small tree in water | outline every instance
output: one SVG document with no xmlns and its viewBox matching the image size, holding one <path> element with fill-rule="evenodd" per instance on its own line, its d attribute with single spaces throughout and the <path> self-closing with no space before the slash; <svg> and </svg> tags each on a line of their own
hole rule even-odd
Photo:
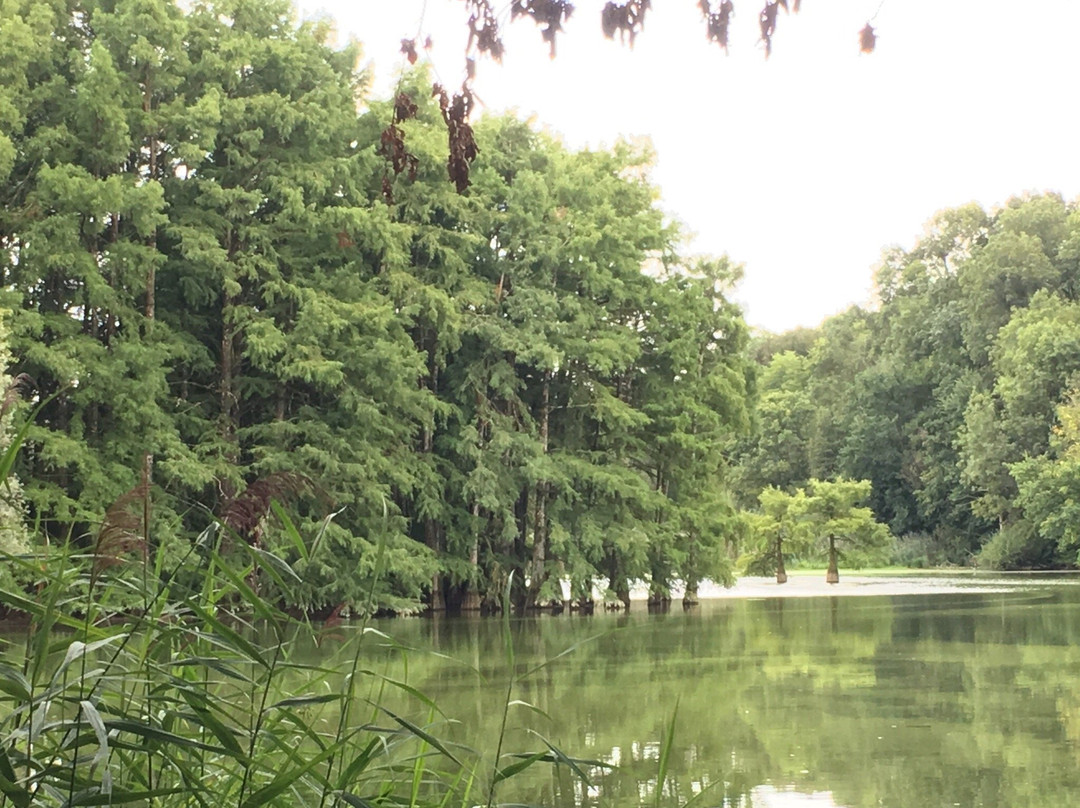
<svg viewBox="0 0 1080 808">
<path fill-rule="evenodd" d="M 846 549 L 858 552 L 866 556 L 879 554 L 894 540 L 887 527 L 876 521 L 870 508 L 861 505 L 870 496 L 871 482 L 864 480 L 859 481 L 841 479 L 834 482 L 815 480 L 808 481 L 807 494 L 798 502 L 797 517 L 801 527 L 809 531 L 814 541 L 826 545 L 828 557 L 827 583 L 839 583 L 838 560 L 838 543 L 842 543 Z"/>
<path fill-rule="evenodd" d="M 788 578 L 785 567 L 784 554 L 785 542 L 790 552 L 793 543 L 797 543 L 803 536 L 799 516 L 805 508 L 806 493 L 800 489 L 793 495 L 771 486 L 764 489 L 759 496 L 760 513 L 750 515 L 749 519 L 755 556 L 750 565 L 751 570 L 764 574 L 775 568 L 777 584 L 786 583 Z"/>
</svg>

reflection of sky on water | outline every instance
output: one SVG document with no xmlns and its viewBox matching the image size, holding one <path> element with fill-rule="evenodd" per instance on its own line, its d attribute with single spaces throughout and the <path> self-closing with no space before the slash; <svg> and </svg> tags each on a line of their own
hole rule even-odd
<svg viewBox="0 0 1080 808">
<path fill-rule="evenodd" d="M 965 571 L 893 575 L 843 572 L 840 586 L 826 586 L 823 574 L 799 572 L 784 587 L 766 579 L 744 579 L 728 598 L 704 599 L 696 609 L 651 613 L 637 602 L 629 613 L 539 615 L 510 623 L 521 669 L 559 658 L 516 684 L 513 694 L 551 717 L 521 710 L 517 719 L 579 759 L 587 783 L 562 768 L 533 767 L 500 789 L 503 801 L 554 808 L 678 808 L 894 808 L 983 805 L 987 808 L 1035 808 L 1080 804 L 1080 770 L 1077 766 L 1080 731 L 1080 577 L 1073 575 L 1010 575 Z M 460 740 L 477 748 L 498 732 L 505 639 L 496 620 L 398 621 L 394 626 L 414 648 L 432 644 L 439 652 L 470 660 L 484 681 L 468 668 L 425 657 L 410 659 L 409 684 L 417 686 L 466 728 Z M 674 726 L 664 783 L 657 783 L 665 737 Z"/>
<path fill-rule="evenodd" d="M 805 806 L 814 806 L 818 808 L 844 808 L 835 802 L 832 793 L 827 791 L 807 793 L 796 791 L 792 788 L 779 789 L 769 785 L 761 785 L 750 790 L 750 804 L 741 805 L 737 802 L 725 801 L 724 806 L 734 808 L 801 808 Z"/>
<path fill-rule="evenodd" d="M 792 572 L 786 584 L 777 584 L 774 577 L 740 577 L 730 589 L 708 581 L 701 582 L 698 595 L 700 599 L 848 596 L 881 596 L 953 594 L 976 591 L 988 594 L 1014 592 L 1036 584 L 1041 587 L 1056 584 L 1074 586 L 1077 581 L 1075 574 L 1062 573 L 1033 576 L 1029 573 L 1021 575 L 994 572 L 962 571 L 955 573 L 930 573 L 867 575 L 842 570 L 839 584 L 827 584 L 824 579 L 824 572 Z M 649 594 L 649 586 L 640 582 L 631 587 L 631 600 L 646 600 Z M 593 598 L 602 602 L 606 586 L 601 580 L 594 589 Z M 562 581 L 563 600 L 571 601 L 570 582 Z M 684 590 L 677 582 L 672 588 L 672 597 L 677 600 L 682 598 Z"/>
<path fill-rule="evenodd" d="M 850 596 L 883 596 L 957 594 L 976 591 L 988 594 L 1013 592 L 1030 587 L 1033 581 L 1015 576 L 979 573 L 907 575 L 872 575 L 846 574 L 841 569 L 841 579 L 839 584 L 827 584 L 824 579 L 824 573 L 804 574 L 791 574 L 786 584 L 777 584 L 772 577 L 744 577 L 737 580 L 736 585 L 728 589 L 708 582 L 702 583 L 699 590 L 699 598 L 730 598 Z M 1059 579 L 1038 580 L 1039 587 L 1049 583 L 1067 583 L 1075 586 L 1076 576 L 1063 576 Z M 679 597 L 682 593 L 673 591 L 674 596 Z"/>
</svg>

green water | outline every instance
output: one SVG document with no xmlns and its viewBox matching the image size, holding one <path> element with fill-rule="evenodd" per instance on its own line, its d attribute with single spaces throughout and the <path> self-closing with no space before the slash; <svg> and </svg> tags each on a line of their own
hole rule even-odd
<svg viewBox="0 0 1080 808">
<path fill-rule="evenodd" d="M 547 717 L 523 705 L 511 706 L 504 752 L 537 751 L 544 744 L 530 729 L 576 757 L 618 764 L 617 771 L 584 765 L 591 784 L 580 783 L 563 767 L 539 766 L 505 784 L 497 800 L 547 806 L 655 804 L 659 753 L 670 721 L 676 715 L 667 781 L 658 798 L 661 805 L 682 805 L 700 793 L 696 806 L 986 806 L 1001 807 L 1080 805 L 1080 583 L 1070 578 L 1009 579 L 1001 587 L 940 594 L 706 601 L 688 613 L 676 606 L 669 614 L 616 614 L 540 616 L 511 623 L 518 675 L 589 637 L 580 647 L 515 684 L 511 698 L 529 703 Z M 452 723 L 438 726 L 439 733 L 474 748 L 492 751 L 499 731 L 509 672 L 499 619 L 427 619 L 380 622 L 378 626 L 406 645 L 437 650 L 458 662 L 415 650 L 386 664 L 437 702 Z M 429 720 L 429 707 L 403 696 L 398 707 L 419 720 Z"/>
</svg>

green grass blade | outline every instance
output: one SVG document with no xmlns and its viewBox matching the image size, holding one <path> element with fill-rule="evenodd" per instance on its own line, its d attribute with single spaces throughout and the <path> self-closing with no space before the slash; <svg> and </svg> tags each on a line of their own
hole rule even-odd
<svg viewBox="0 0 1080 808">
<path fill-rule="evenodd" d="M 543 710 L 529 703 L 519 699 L 509 701 L 508 706 L 521 706 L 539 715 L 549 721 L 553 719 Z"/>
<path fill-rule="evenodd" d="M 547 747 L 551 756 L 552 762 L 566 766 L 583 782 L 588 785 L 591 784 L 588 776 L 579 764 L 583 763 L 586 765 L 597 765 L 597 761 L 582 761 L 570 757 L 540 734 L 530 729 L 529 732 L 539 738 Z"/>
<path fill-rule="evenodd" d="M 32 796 L 29 790 L 16 783 L 17 778 L 12 764 L 6 750 L 0 746 L 0 792 L 18 808 L 27 808 L 31 804 Z"/>
<path fill-rule="evenodd" d="M 246 757 L 236 737 L 237 733 L 226 725 L 209 709 L 206 696 L 200 691 L 192 691 L 187 688 L 180 688 L 180 694 L 192 709 L 202 727 L 208 729 L 234 759 L 242 762 L 246 762 Z"/>
<path fill-rule="evenodd" d="M 58 668 L 54 671 L 50 684 L 55 685 L 73 663 L 126 636 L 119 634 L 107 638 L 89 643 L 85 643 L 80 640 L 72 640 L 67 648 L 64 659 Z"/>
<path fill-rule="evenodd" d="M 109 743 L 108 734 L 103 719 L 95 706 L 89 700 L 81 700 L 80 707 L 96 737 L 99 748 L 93 759 L 93 763 L 99 763 L 109 758 Z"/>
<path fill-rule="evenodd" d="M 549 753 L 542 751 L 531 755 L 523 756 L 522 759 L 497 770 L 494 779 L 496 783 L 503 781 L 521 772 L 538 762 L 549 758 Z"/>
<path fill-rule="evenodd" d="M 223 559 L 214 551 L 213 556 L 221 573 L 234 587 L 246 603 L 250 605 L 257 616 L 263 619 L 272 620 L 276 615 L 263 598 L 259 597 L 244 579 L 254 567 L 248 567 L 240 575 Z"/>
<path fill-rule="evenodd" d="M 403 682 L 367 669 L 358 672 L 378 679 L 382 682 L 402 691 L 412 696 L 431 709 L 435 710 L 441 716 L 448 718 L 439 707 L 435 701 L 416 688 Z"/>
<path fill-rule="evenodd" d="M 339 791 L 334 794 L 341 800 L 354 808 L 379 808 L 376 804 L 368 800 L 344 791 Z"/>
<path fill-rule="evenodd" d="M 288 591 L 290 584 L 295 585 L 303 582 L 301 578 L 286 561 L 274 553 L 255 547 L 247 546 L 248 551 L 257 565 L 266 572 L 283 591 Z"/>
<path fill-rule="evenodd" d="M 338 752 L 338 744 L 334 744 L 308 761 L 301 767 L 283 772 L 276 777 L 272 782 L 251 794 L 240 806 L 240 808 L 257 808 L 270 802 L 285 792 L 298 780 L 309 772 L 316 766 L 324 762 Z"/>
<path fill-rule="evenodd" d="M 343 770 L 339 778 L 339 788 L 351 783 L 367 768 L 375 757 L 377 751 L 385 749 L 382 739 L 374 736 Z"/>
<path fill-rule="evenodd" d="M 11 436 L 10 441 L 6 449 L 0 457 L 0 480 L 6 480 L 10 475 L 22 446 L 29 432 L 36 422 L 38 416 L 46 406 L 68 389 L 67 384 L 38 403 L 22 423 L 17 431 Z"/>
<path fill-rule="evenodd" d="M 459 765 L 464 765 L 440 741 L 428 732 L 408 720 L 397 715 L 381 705 L 375 704 L 376 707 L 395 721 L 407 731 L 426 742 L 441 753 Z"/>
<path fill-rule="evenodd" d="M 232 650 L 239 653 L 248 661 L 253 662 L 268 670 L 270 666 L 259 649 L 239 633 L 220 620 L 204 608 L 197 607 L 193 610 L 199 617 L 213 629 L 215 639 L 219 640 Z"/>
<path fill-rule="evenodd" d="M 105 725 L 109 730 L 136 735 L 150 741 L 155 741 L 177 747 L 203 750 L 219 754 L 229 754 L 227 749 L 202 742 L 140 722 L 126 719 L 110 719 L 105 721 Z"/>
<path fill-rule="evenodd" d="M 75 795 L 68 805 L 73 806 L 92 806 L 115 805 L 134 803 L 145 803 L 161 797 L 168 797 L 186 793 L 186 789 L 178 788 L 168 788 L 142 791 L 129 791 L 111 790 L 107 792 L 97 789 Z"/>
<path fill-rule="evenodd" d="M 286 536 L 297 550 L 301 559 L 307 560 L 309 556 L 307 548 L 299 532 L 291 518 L 282 506 L 276 499 L 271 499 L 270 503 L 270 507 L 272 511 L 277 517 L 282 526 L 284 532 Z"/>
<path fill-rule="evenodd" d="M 668 725 L 660 752 L 658 767 L 657 783 L 655 795 L 655 801 L 658 808 L 661 803 L 662 792 L 666 781 L 671 752 L 673 747 L 675 731 L 679 703 L 677 699 L 671 719 Z"/>
<path fill-rule="evenodd" d="M 243 682 L 249 685 L 253 683 L 252 679 L 230 665 L 220 658 L 210 657 L 192 657 L 172 662 L 173 667 L 203 666 L 214 670 L 232 679 Z"/>
<path fill-rule="evenodd" d="M 290 697 L 270 705 L 265 710 L 280 709 L 317 704 L 323 704 L 331 702 L 341 701 L 344 697 L 342 694 L 321 694 L 317 695 Z"/>
<path fill-rule="evenodd" d="M 554 656 L 540 663 L 529 669 L 518 678 L 524 679 L 550 665 L 562 658 L 573 653 L 583 646 L 608 635 L 613 632 L 608 631 L 581 640 L 567 647 Z"/>
<path fill-rule="evenodd" d="M 30 681 L 19 671 L 8 665 L 0 664 L 0 692 L 4 692 L 20 701 L 30 701 L 32 697 Z"/>
<path fill-rule="evenodd" d="M 331 513 L 324 518 L 320 524 L 320 527 L 312 543 L 310 554 L 311 558 L 315 556 L 328 529 L 330 524 L 334 518 L 344 512 L 345 508 L 340 509 Z"/>
</svg>

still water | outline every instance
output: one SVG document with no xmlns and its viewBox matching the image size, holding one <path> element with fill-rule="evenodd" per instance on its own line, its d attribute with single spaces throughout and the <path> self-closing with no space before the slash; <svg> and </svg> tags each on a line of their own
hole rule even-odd
<svg viewBox="0 0 1080 808">
<path fill-rule="evenodd" d="M 388 654 L 385 663 L 440 705 L 448 724 L 415 699 L 402 695 L 399 707 L 418 720 L 435 720 L 438 734 L 477 749 L 494 749 L 512 674 L 510 706 L 503 752 L 536 752 L 547 740 L 573 757 L 619 766 L 615 769 L 583 763 L 588 785 L 573 777 L 567 767 L 537 766 L 503 784 L 497 800 L 546 806 L 635 806 L 639 804 L 772 807 L 983 806 L 991 808 L 1080 805 L 1080 579 L 1068 576 L 894 580 L 886 595 L 728 598 L 704 601 L 693 610 L 649 615 L 641 603 L 632 614 L 548 615 L 511 621 L 515 663 L 508 662 L 501 620 L 476 618 L 396 620 L 377 626 L 416 651 Z M 657 796 L 657 775 L 665 736 L 675 720 L 666 782 Z M 762 586 L 755 596 L 784 591 Z"/>
</svg>

